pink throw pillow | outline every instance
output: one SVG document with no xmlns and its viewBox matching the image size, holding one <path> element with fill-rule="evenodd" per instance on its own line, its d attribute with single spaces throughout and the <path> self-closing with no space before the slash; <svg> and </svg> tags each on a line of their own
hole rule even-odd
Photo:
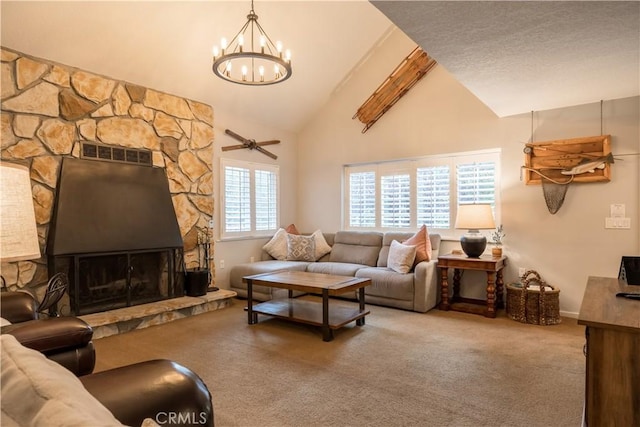
<svg viewBox="0 0 640 427">
<path fill-rule="evenodd" d="M 290 234 L 299 235 L 301 235 L 300 234 L 295 225 L 295 224 L 292 223 L 285 228 L 285 231 Z"/>
<path fill-rule="evenodd" d="M 416 251 L 415 264 L 424 261 L 430 261 L 431 259 L 432 249 L 430 240 L 428 234 L 426 225 L 423 225 L 413 236 L 401 243 L 408 245 L 416 245 Z"/>
</svg>

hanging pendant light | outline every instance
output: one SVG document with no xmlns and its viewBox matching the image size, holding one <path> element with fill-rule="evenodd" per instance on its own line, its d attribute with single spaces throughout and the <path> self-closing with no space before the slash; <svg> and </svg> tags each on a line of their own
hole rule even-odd
<svg viewBox="0 0 640 427">
<path fill-rule="evenodd" d="M 213 47 L 213 71 L 215 75 L 229 82 L 246 85 L 268 85 L 282 82 L 288 79 L 292 75 L 291 60 L 291 54 L 288 49 L 283 53 L 282 43 L 279 41 L 274 44 L 263 28 L 258 22 L 258 16 L 254 13 L 253 0 L 251 0 L 251 9 L 247 17 L 247 21 L 229 43 L 223 37 L 220 44 L 220 50 L 217 45 Z"/>
</svg>

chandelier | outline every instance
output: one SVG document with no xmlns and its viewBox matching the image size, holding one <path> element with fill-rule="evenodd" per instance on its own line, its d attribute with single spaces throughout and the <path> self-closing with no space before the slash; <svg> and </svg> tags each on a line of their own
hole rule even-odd
<svg viewBox="0 0 640 427">
<path fill-rule="evenodd" d="M 253 0 L 251 0 L 251 9 L 247 17 L 247 21 L 228 44 L 226 39 L 222 38 L 219 50 L 217 45 L 213 47 L 213 71 L 215 75 L 230 82 L 245 85 L 268 85 L 278 83 L 287 80 L 292 74 L 290 50 L 286 50 L 283 56 L 282 44 L 279 40 L 274 44 L 263 28 L 258 22 L 258 16 L 254 13 Z"/>
</svg>

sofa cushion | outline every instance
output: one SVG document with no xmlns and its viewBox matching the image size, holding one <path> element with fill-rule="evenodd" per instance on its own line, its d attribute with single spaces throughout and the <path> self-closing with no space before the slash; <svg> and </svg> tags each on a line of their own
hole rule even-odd
<svg viewBox="0 0 640 427">
<path fill-rule="evenodd" d="M 388 268 L 374 267 L 361 268 L 356 272 L 355 276 L 359 278 L 368 278 L 372 280 L 372 285 L 365 287 L 365 295 L 405 300 L 412 301 L 414 297 L 414 275 L 410 273 L 406 274 L 400 274 Z"/>
<path fill-rule="evenodd" d="M 387 264 L 389 268 L 399 273 L 406 274 L 413 268 L 414 261 L 416 257 L 416 245 L 406 245 L 394 240 L 390 246 L 388 260 Z"/>
<path fill-rule="evenodd" d="M 287 260 L 300 261 L 305 261 L 314 262 L 316 259 L 316 249 L 315 238 L 312 236 L 306 236 L 290 234 L 286 234 L 287 242 Z"/>
<path fill-rule="evenodd" d="M 289 224 L 285 229 L 286 232 L 290 234 L 300 235 L 301 234 L 297 229 L 295 225 L 295 224 L 291 223 L 293 224 Z"/>
<path fill-rule="evenodd" d="M 415 234 L 405 241 L 401 242 L 406 245 L 416 245 L 416 251 L 415 264 L 424 261 L 429 261 L 431 258 L 431 254 L 432 250 L 431 245 L 431 241 L 429 237 L 426 225 L 422 225 L 422 226 Z"/>
<path fill-rule="evenodd" d="M 311 235 L 315 240 L 315 257 L 314 262 L 320 259 L 331 252 L 332 248 L 327 242 L 323 233 L 318 229 Z"/>
<path fill-rule="evenodd" d="M 361 269 L 368 266 L 362 264 L 358 264 L 337 262 L 317 262 L 315 263 L 310 263 L 307 267 L 306 271 L 314 273 L 321 273 L 334 275 L 349 276 L 355 276 L 356 272 Z"/>
<path fill-rule="evenodd" d="M 382 233 L 374 232 L 339 231 L 335 234 L 333 247 L 330 256 L 330 261 L 333 262 L 359 264 L 375 267 L 382 244 L 383 237 Z"/>
<path fill-rule="evenodd" d="M 118 426 L 122 425 L 107 408 L 106 408 L 85 389 L 78 378 L 62 366 L 47 359 L 43 354 L 22 346 L 12 335 L 0 335 L 2 353 L 1 362 L 2 370 L 1 374 L 2 398 L 1 425 L 6 426 L 20 425 L 41 426 Z"/>
<path fill-rule="evenodd" d="M 410 238 L 414 234 L 409 232 L 388 232 L 384 234 L 382 246 L 380 250 L 376 265 L 379 267 L 387 267 L 387 263 L 389 254 L 389 249 L 392 242 L 395 241 L 402 242 Z"/>
<path fill-rule="evenodd" d="M 286 260 L 288 251 L 287 240 L 287 234 L 288 234 L 284 228 L 279 228 L 276 232 L 272 238 L 261 248 L 266 252 L 272 257 L 277 260 Z"/>
</svg>

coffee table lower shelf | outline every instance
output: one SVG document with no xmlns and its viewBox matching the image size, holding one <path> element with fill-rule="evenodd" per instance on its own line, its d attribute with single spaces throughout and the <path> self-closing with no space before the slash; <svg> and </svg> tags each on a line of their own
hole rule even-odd
<svg viewBox="0 0 640 427">
<path fill-rule="evenodd" d="M 323 305 L 317 302 L 297 299 L 273 299 L 273 300 L 262 302 L 252 307 L 252 313 L 268 315 L 287 320 L 310 325 L 324 327 L 323 320 Z M 328 328 L 333 330 L 338 329 L 354 321 L 360 326 L 364 324 L 364 317 L 371 312 L 368 310 L 362 311 L 357 307 L 351 307 L 334 304 L 330 306 L 328 316 Z"/>
</svg>

